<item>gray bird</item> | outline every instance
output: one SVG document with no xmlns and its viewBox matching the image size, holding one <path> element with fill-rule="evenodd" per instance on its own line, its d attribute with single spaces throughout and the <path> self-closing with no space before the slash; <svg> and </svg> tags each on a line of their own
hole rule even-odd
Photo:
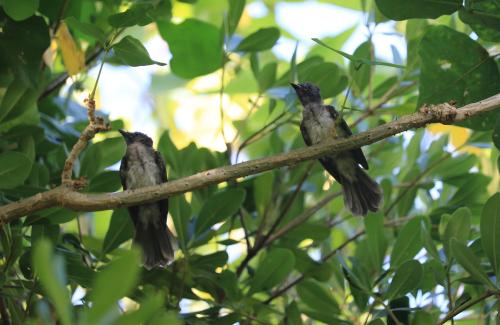
<svg viewBox="0 0 500 325">
<path fill-rule="evenodd" d="M 167 226 L 166 222 L 168 211 L 168 200 L 166 199 L 154 203 L 150 203 L 142 205 L 129 207 L 128 210 L 135 226 L 134 243 L 142 247 L 144 268 L 150 269 L 157 266 L 164 267 L 173 261 L 174 257 L 174 239 Z M 121 162 L 120 171 L 121 182 L 124 190 L 141 188 L 142 187 L 156 185 L 166 182 L 167 178 L 165 164 L 160 154 L 152 147 L 153 143 L 152 139 L 143 133 L 137 132 L 131 133 L 123 130 L 119 130 L 126 142 L 127 146 L 126 153 Z"/>
<path fill-rule="evenodd" d="M 319 159 L 324 168 L 342 185 L 344 201 L 345 204 L 354 215 L 365 215 L 370 211 L 376 212 L 380 205 L 382 198 L 382 192 L 378 184 L 367 175 L 360 166 L 368 170 L 368 164 L 361 148 L 351 150 L 328 155 Z M 304 83 L 302 84 L 291 84 L 304 108 L 303 113 L 303 117 L 300 128 L 305 143 L 309 146 L 320 143 L 328 139 L 345 138 L 353 135 L 347 124 L 340 116 L 333 106 L 323 104 L 319 88 L 311 83 Z"/>
</svg>

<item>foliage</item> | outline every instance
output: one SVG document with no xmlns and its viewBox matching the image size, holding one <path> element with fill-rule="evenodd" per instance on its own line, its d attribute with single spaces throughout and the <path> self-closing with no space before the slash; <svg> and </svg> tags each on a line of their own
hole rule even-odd
<svg viewBox="0 0 500 325">
<path fill-rule="evenodd" d="M 387 139 L 363 149 L 370 163 L 369 173 L 384 187 L 383 209 L 364 218 L 354 218 L 344 208 L 338 184 L 327 179 L 320 165 L 305 163 L 171 197 L 170 214 L 179 243 L 176 261 L 166 269 L 140 269 L 140 254 L 130 246 L 134 228 L 125 210 L 80 213 L 62 208 L 43 210 L 1 227 L 0 315 L 4 323 L 119 324 L 160 323 L 177 324 L 286 323 L 371 324 L 398 323 L 427 324 L 464 305 L 472 312 L 466 318 L 492 320 L 498 307 L 492 298 L 468 305 L 472 298 L 500 290 L 500 198 L 498 185 L 500 116 L 494 112 L 455 126 L 433 126 Z M 303 58 L 295 50 L 286 61 L 272 51 L 280 42 L 294 38 L 276 19 L 277 1 L 147 0 L 143 1 L 99 0 L 1 0 L 0 9 L 0 205 L 47 191 L 58 184 L 66 156 L 87 123 L 87 114 L 79 99 L 92 90 L 95 80 L 86 73 L 101 61 L 117 66 L 169 65 L 170 73 L 152 78 L 151 92 L 160 99 L 166 91 L 185 88 L 205 75 L 217 75 L 223 83 L 205 91 L 206 95 L 220 92 L 245 109 L 246 117 L 228 122 L 238 135 L 234 140 L 225 138 L 229 149 L 224 153 L 192 143 L 182 148 L 175 125 L 162 125 L 157 146 L 166 159 L 170 180 L 234 162 L 235 157 L 258 158 L 304 146 L 297 125 L 301 113 L 288 81 L 309 81 L 320 85 L 324 98 L 342 110 L 347 121 L 362 131 L 416 110 L 419 105 L 454 101 L 460 106 L 495 95 L 500 88 L 498 44 L 500 40 L 500 6 L 498 1 L 423 1 L 407 0 L 321 1 L 363 12 L 369 37 L 351 54 L 341 50 L 354 30 L 317 40 Z M 124 154 L 124 143 L 116 131 L 96 137 L 79 158 L 73 174 L 89 181 L 84 191 L 95 193 L 121 190 L 116 165 Z M 376 57 L 375 26 L 390 22 L 408 46 L 405 58 L 394 49 L 393 62 Z M 158 34 L 167 43 L 172 57 L 152 59 L 144 43 Z M 254 3 L 264 6 L 268 13 L 258 18 L 249 16 L 248 7 Z M 213 115 L 229 121 L 222 106 L 204 107 Z M 155 117 L 174 116 L 159 105 Z M 124 126 L 123 120 L 110 120 L 113 131 Z"/>
</svg>

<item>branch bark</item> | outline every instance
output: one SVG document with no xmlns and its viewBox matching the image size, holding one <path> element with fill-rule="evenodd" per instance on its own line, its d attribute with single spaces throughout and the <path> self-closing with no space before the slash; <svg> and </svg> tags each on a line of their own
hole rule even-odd
<svg viewBox="0 0 500 325">
<path fill-rule="evenodd" d="M 447 103 L 433 106 L 424 106 L 418 112 L 404 116 L 397 120 L 377 127 L 368 131 L 354 135 L 346 139 L 334 140 L 309 147 L 300 148 L 289 152 L 205 171 L 160 185 L 114 193 L 96 194 L 85 194 L 74 191 L 67 187 L 58 187 L 25 199 L 5 205 L 0 208 L 0 225 L 14 220 L 28 214 L 51 207 L 64 207 L 75 210 L 86 211 L 94 211 L 112 209 L 153 202 L 170 197 L 174 195 L 195 190 L 200 188 L 238 178 L 256 174 L 284 166 L 290 166 L 307 160 L 316 159 L 330 153 L 339 152 L 371 144 L 410 129 L 422 127 L 430 123 L 438 122 L 448 124 L 465 120 L 500 107 L 500 93 L 486 99 L 457 109 Z"/>
</svg>

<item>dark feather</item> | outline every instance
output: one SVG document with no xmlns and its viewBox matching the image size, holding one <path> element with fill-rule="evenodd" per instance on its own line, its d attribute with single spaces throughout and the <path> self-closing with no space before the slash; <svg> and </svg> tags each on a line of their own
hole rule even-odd
<svg viewBox="0 0 500 325">
<path fill-rule="evenodd" d="M 155 157 L 155 162 L 158 167 L 159 165 L 160 171 L 160 177 L 162 181 L 163 182 L 167 182 L 167 176 L 165 163 L 161 155 L 158 151 L 154 151 Z M 162 224 L 166 224 L 166 220 L 168 212 L 168 199 L 164 199 L 166 200 L 157 201 L 160 207 L 162 220 L 161 219 Z"/>
<path fill-rule="evenodd" d="M 126 176 L 126 172 L 128 168 L 128 159 L 126 154 L 122 159 L 119 173 L 121 182 L 123 189 L 123 190 L 127 190 L 128 186 L 127 187 Z M 137 206 L 130 206 L 132 207 L 128 207 L 129 214 L 131 218 L 134 223 L 134 225 L 137 225 L 138 219 L 139 210 Z"/>
<path fill-rule="evenodd" d="M 302 121 L 300 125 L 300 129 L 305 143 L 307 146 L 311 146 L 312 144 L 312 142 L 307 131 L 307 129 L 304 123 L 304 121 Z"/>
</svg>

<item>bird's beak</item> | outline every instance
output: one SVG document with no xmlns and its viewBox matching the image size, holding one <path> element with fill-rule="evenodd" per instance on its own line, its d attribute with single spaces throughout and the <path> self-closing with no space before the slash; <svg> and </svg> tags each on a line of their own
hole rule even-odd
<svg viewBox="0 0 500 325">
<path fill-rule="evenodd" d="M 124 138 L 127 144 L 128 143 L 129 143 L 131 139 L 130 133 L 122 129 L 118 129 L 118 130 Z"/>
<path fill-rule="evenodd" d="M 290 84 L 295 90 L 296 91 L 300 91 L 298 90 L 302 88 L 301 87 L 300 84 L 298 84 L 290 83 Z"/>
</svg>

